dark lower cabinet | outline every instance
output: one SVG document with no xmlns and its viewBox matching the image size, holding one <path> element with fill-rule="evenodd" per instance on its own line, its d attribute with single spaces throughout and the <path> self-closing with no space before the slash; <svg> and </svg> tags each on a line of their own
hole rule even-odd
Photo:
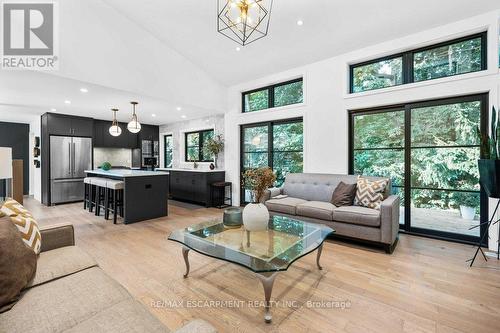
<svg viewBox="0 0 500 333">
<path fill-rule="evenodd" d="M 215 182 L 225 181 L 225 172 L 223 171 L 206 172 L 188 171 L 174 171 L 170 171 L 170 194 L 172 199 L 197 203 L 202 204 L 209 208 L 212 204 L 211 197 L 210 185 Z"/>
</svg>

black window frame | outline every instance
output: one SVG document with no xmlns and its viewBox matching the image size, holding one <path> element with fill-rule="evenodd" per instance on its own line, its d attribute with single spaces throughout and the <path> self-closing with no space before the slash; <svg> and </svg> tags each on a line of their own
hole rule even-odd
<svg viewBox="0 0 500 333">
<path fill-rule="evenodd" d="M 487 31 L 482 32 L 431 45 L 394 54 L 362 62 L 349 65 L 349 93 L 351 94 L 390 88 L 391 87 L 399 86 L 407 84 L 415 83 L 414 76 L 414 54 L 430 50 L 437 48 L 451 45 L 465 41 L 481 38 L 481 69 L 464 73 L 460 73 L 441 77 L 418 81 L 416 82 L 423 82 L 450 77 L 458 76 L 462 75 L 486 70 L 488 69 L 487 56 Z M 389 60 L 402 57 L 402 78 L 403 82 L 401 84 L 388 87 L 375 88 L 358 92 L 354 92 L 354 70 L 355 68 L 377 63 L 383 61 Z"/>
<path fill-rule="evenodd" d="M 163 164 L 164 162 L 164 168 L 170 168 L 168 167 L 167 158 L 167 138 L 170 137 L 172 141 L 172 145 L 173 143 L 173 135 L 171 134 L 168 134 L 164 135 L 164 159 Z M 171 162 L 173 166 L 173 147 L 171 147 L 172 156 L 172 160 Z"/>
<path fill-rule="evenodd" d="M 241 105 L 241 113 L 249 113 L 256 112 L 273 108 L 275 108 L 275 88 L 286 85 L 298 82 L 302 82 L 302 87 L 304 82 L 303 77 L 298 78 L 282 82 L 254 89 L 242 92 L 241 94 L 242 98 Z M 261 91 L 265 91 L 266 89 L 268 92 L 268 103 L 267 108 L 251 111 L 245 111 L 245 96 L 249 94 Z M 297 103 L 293 103 L 281 106 L 276 107 L 283 107 L 303 103 L 302 101 Z M 302 98 L 303 100 L 303 95 Z"/>
<path fill-rule="evenodd" d="M 203 134 L 208 132 L 212 132 L 214 136 L 216 134 L 215 133 L 214 129 L 204 129 L 206 130 L 201 130 L 186 132 L 184 134 L 184 142 L 185 162 L 212 162 L 214 161 L 213 157 L 212 159 L 204 159 L 203 148 Z M 189 160 L 188 157 L 188 142 L 187 138 L 189 134 L 198 134 L 199 136 L 198 149 L 199 147 L 198 154 L 198 159 L 196 160 Z"/>
<path fill-rule="evenodd" d="M 259 127 L 268 126 L 268 131 L 267 133 L 268 137 L 268 145 L 267 149 L 268 159 L 268 167 L 274 170 L 274 136 L 273 129 L 274 125 L 297 123 L 302 122 L 304 125 L 304 121 L 303 117 L 296 117 L 294 118 L 290 118 L 271 121 L 267 121 L 240 125 L 240 177 L 244 170 L 244 130 L 247 128 Z M 241 182 L 240 191 L 240 205 L 246 205 L 245 198 L 245 190 L 243 185 Z M 304 151 L 304 143 L 303 141 L 302 154 Z"/>
<path fill-rule="evenodd" d="M 411 185 L 411 110 L 424 107 L 447 104 L 475 101 L 481 101 L 480 120 L 480 129 L 483 134 L 488 131 L 489 116 L 488 112 L 489 106 L 489 93 L 466 95 L 448 98 L 443 98 L 385 106 L 364 109 L 348 110 L 349 118 L 348 129 L 349 133 L 348 140 L 348 168 L 349 174 L 354 174 L 354 120 L 355 116 L 405 110 L 405 126 L 404 159 L 405 163 L 404 178 L 404 183 L 400 187 L 405 189 L 404 224 L 400 224 L 400 232 L 410 234 L 451 241 L 469 244 L 476 244 L 481 238 L 481 236 L 488 232 L 486 225 L 488 218 L 489 205 L 488 198 L 482 185 L 480 185 L 480 232 L 478 237 L 474 236 L 452 233 L 444 231 L 420 228 L 411 225 L 411 218 L 410 214 L 411 206 L 411 189 L 418 188 Z M 472 192 L 467 190 L 452 190 L 456 192 Z M 486 237 L 482 245 L 487 246 L 488 237 Z M 439 189 L 448 191 L 451 189 Z"/>
</svg>

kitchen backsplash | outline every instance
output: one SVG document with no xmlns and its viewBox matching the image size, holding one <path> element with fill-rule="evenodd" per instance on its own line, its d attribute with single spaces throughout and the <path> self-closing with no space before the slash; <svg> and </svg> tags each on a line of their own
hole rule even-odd
<svg viewBox="0 0 500 333">
<path fill-rule="evenodd" d="M 94 168 L 99 167 L 104 162 L 109 162 L 112 166 L 116 166 L 131 167 L 132 165 L 132 150 L 123 148 L 94 148 Z"/>
</svg>

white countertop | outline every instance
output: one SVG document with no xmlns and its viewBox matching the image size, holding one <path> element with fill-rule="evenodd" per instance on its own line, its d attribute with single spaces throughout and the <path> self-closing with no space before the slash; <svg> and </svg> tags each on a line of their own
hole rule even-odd
<svg viewBox="0 0 500 333">
<path fill-rule="evenodd" d="M 226 170 L 218 169 L 211 170 L 209 169 L 199 169 L 181 168 L 157 168 L 154 170 L 163 172 L 166 171 L 177 171 L 196 172 L 201 172 L 205 173 L 216 172 L 223 172 Z"/>
<path fill-rule="evenodd" d="M 129 177 L 152 176 L 156 176 L 169 175 L 165 172 L 160 172 L 140 170 L 117 169 L 112 169 L 107 171 L 100 169 L 95 169 L 93 170 L 85 170 L 85 173 L 90 173 L 106 177 L 106 176 L 111 177 L 119 177 L 124 178 Z"/>
</svg>

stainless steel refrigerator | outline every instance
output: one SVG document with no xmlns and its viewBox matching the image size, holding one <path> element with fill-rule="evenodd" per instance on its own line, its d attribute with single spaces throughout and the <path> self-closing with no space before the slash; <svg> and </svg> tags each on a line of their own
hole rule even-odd
<svg viewBox="0 0 500 333">
<path fill-rule="evenodd" d="M 50 136 L 50 177 L 51 199 L 51 204 L 55 204 L 79 201 L 83 200 L 84 190 L 84 185 L 83 180 L 85 176 L 84 171 L 92 168 L 92 138 L 74 137 Z"/>
</svg>

